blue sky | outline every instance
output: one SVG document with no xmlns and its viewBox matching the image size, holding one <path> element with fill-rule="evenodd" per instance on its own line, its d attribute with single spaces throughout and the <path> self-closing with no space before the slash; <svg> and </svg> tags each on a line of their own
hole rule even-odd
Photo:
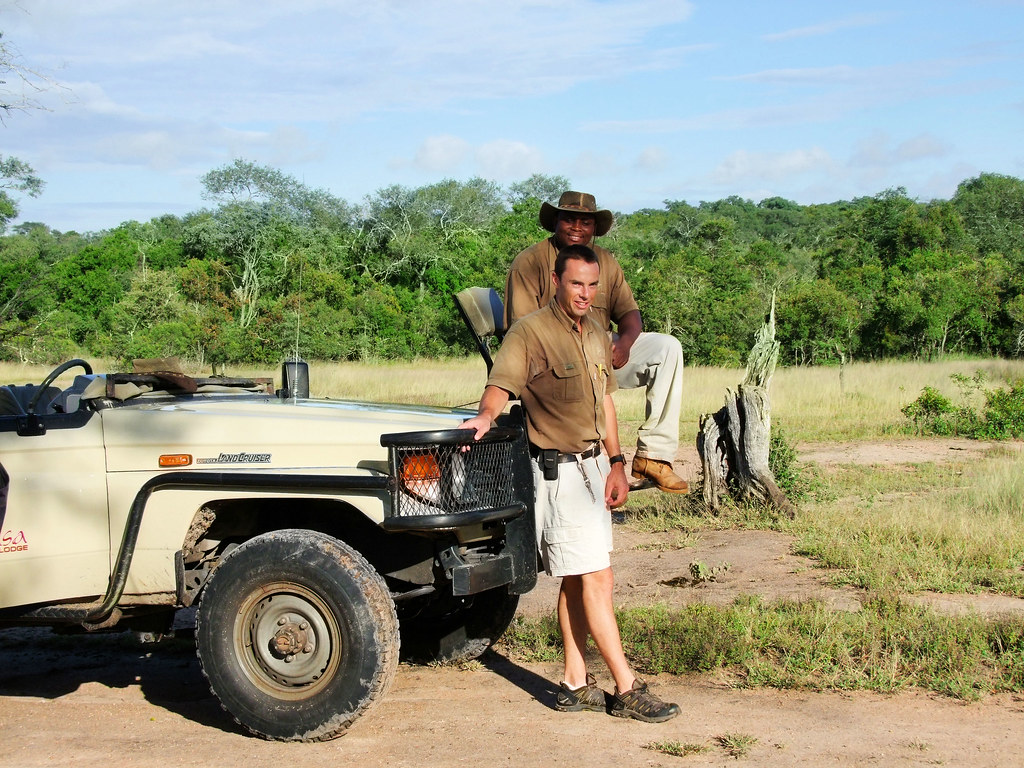
<svg viewBox="0 0 1024 768">
<path fill-rule="evenodd" d="M 208 206 L 201 196 L 200 176 L 237 158 L 268 165 L 356 204 L 386 185 L 422 186 L 446 178 L 481 176 L 506 185 L 535 173 L 560 174 L 616 212 L 663 206 L 664 200 L 717 200 L 734 194 L 755 201 L 778 195 L 805 205 L 871 195 L 899 185 L 916 199 L 950 198 L 960 182 L 986 171 L 1024 177 L 1024 0 L 895 0 L 759 2 L 644 0 L 292 0 L 288 3 L 226 0 L 0 0 L 0 29 L 26 65 L 46 72 L 61 85 L 34 96 L 46 109 L 8 115 L 0 129 L 0 153 L 29 162 L 48 185 L 39 199 L 21 198 L 21 221 L 39 221 L 59 230 L 95 231 L 168 213 L 180 215 Z"/>
</svg>

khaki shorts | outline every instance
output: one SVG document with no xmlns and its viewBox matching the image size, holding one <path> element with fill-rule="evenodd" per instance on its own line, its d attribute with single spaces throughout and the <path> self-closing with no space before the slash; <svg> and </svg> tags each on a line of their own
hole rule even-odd
<svg viewBox="0 0 1024 768">
<path fill-rule="evenodd" d="M 558 480 L 545 480 L 537 461 L 533 461 L 534 482 L 537 493 L 535 511 L 538 546 L 546 573 L 552 576 L 578 575 L 602 570 L 610 566 L 610 553 L 612 549 L 612 528 L 611 515 L 604 502 L 606 478 L 610 470 L 607 458 L 603 455 L 580 462 L 560 463 Z M 584 472 L 589 480 L 590 489 L 584 479 Z"/>
</svg>

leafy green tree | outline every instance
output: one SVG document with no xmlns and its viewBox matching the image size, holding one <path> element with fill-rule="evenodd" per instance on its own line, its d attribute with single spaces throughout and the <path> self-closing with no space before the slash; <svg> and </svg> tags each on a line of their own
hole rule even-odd
<svg viewBox="0 0 1024 768">
<path fill-rule="evenodd" d="M 366 273 L 379 280 L 412 286 L 419 292 L 421 300 L 425 300 L 428 291 L 448 291 L 455 284 L 462 283 L 468 271 L 463 246 L 483 240 L 493 223 L 504 213 L 500 189 L 492 183 L 476 178 L 464 183 L 450 179 L 415 190 L 396 185 L 382 189 L 366 201 L 363 230 L 366 235 L 363 266 Z"/>
<path fill-rule="evenodd" d="M 80 250 L 90 242 L 77 235 L 57 233 L 40 224 L 21 224 L 16 227 L 16 234 L 0 238 L 0 355 L 27 360 L 25 351 L 45 338 L 51 331 L 43 329 L 47 317 L 58 309 L 55 296 L 56 265 Z"/>
<path fill-rule="evenodd" d="M 998 311 L 998 273 L 991 270 L 990 265 L 966 259 L 949 266 L 942 266 L 951 258 L 947 255 L 934 261 L 934 255 L 923 251 L 914 261 L 910 270 L 893 270 L 878 306 L 871 344 L 882 356 L 910 355 L 931 358 L 952 352 L 991 352 L 994 341 L 992 323 Z"/>
<path fill-rule="evenodd" d="M 310 226 L 337 229 L 351 227 L 353 210 L 345 201 L 324 190 L 311 187 L 276 169 L 236 158 L 232 163 L 212 170 L 202 177 L 203 197 L 226 207 L 249 203 L 265 204 L 275 210 L 276 215 Z"/>
<path fill-rule="evenodd" d="M 540 201 L 536 198 L 532 197 L 514 204 L 511 211 L 506 213 L 496 220 L 486 234 L 482 257 L 475 266 L 475 275 L 470 278 L 470 282 L 484 286 L 494 287 L 503 292 L 508 269 L 513 259 L 520 251 L 548 237 L 550 233 L 540 226 L 538 217 Z"/>
<path fill-rule="evenodd" d="M 26 237 L 9 237 L 0 239 L 0 346 L 6 347 L 9 356 L 11 341 L 27 335 L 39 316 L 44 313 L 47 294 L 46 274 L 48 267 L 44 256 L 33 241 Z M 23 337 L 18 345 L 25 343 Z"/>
<path fill-rule="evenodd" d="M 571 189 L 571 183 L 565 176 L 556 175 L 533 174 L 527 179 L 510 184 L 507 191 L 507 199 L 512 206 L 534 199 L 538 202 L 556 203 L 562 193 Z"/>
<path fill-rule="evenodd" d="M 135 246 L 128 233 L 122 230 L 115 230 L 98 241 L 84 246 L 81 250 L 55 264 L 52 269 L 53 291 L 54 300 L 65 313 L 69 323 L 68 332 L 76 343 L 84 345 L 92 335 L 104 327 L 106 313 L 121 299 L 128 287 L 138 258 Z"/>
<path fill-rule="evenodd" d="M 19 211 L 16 200 L 10 195 L 11 191 L 22 192 L 32 197 L 38 197 L 42 192 L 45 183 L 35 173 L 31 166 L 17 158 L 0 156 L 0 234 L 6 231 L 6 227 L 10 221 L 17 217 Z"/>
<path fill-rule="evenodd" d="M 855 300 L 841 291 L 828 280 L 819 279 L 811 282 L 801 282 L 780 295 L 777 307 L 777 335 L 784 358 L 799 365 L 830 363 L 836 361 L 844 362 L 850 359 L 856 347 L 858 330 L 861 321 Z"/>
<path fill-rule="evenodd" d="M 231 292 L 237 311 L 237 323 L 243 331 L 254 321 L 259 311 L 259 301 L 266 291 L 275 289 L 282 278 L 293 232 L 288 221 L 281 217 L 277 208 L 269 204 L 248 201 L 223 205 L 211 216 L 192 222 L 185 234 L 183 243 L 186 253 L 214 260 L 227 267 L 227 275 L 232 283 Z"/>
<path fill-rule="evenodd" d="M 984 173 L 960 184 L 951 202 L 962 218 L 965 229 L 982 255 L 998 253 L 1007 256 L 1024 251 L 1024 180 L 1000 174 Z"/>
<path fill-rule="evenodd" d="M 176 274 L 170 270 L 140 270 L 133 274 L 128 291 L 110 310 L 109 332 L 103 336 L 106 342 L 101 350 L 103 354 L 127 362 L 135 358 L 178 357 L 187 358 L 194 357 L 201 347 L 202 323 L 202 310 L 188 305 L 181 294 Z"/>
<path fill-rule="evenodd" d="M 896 264 L 908 258 L 917 250 L 941 246 L 941 231 L 923 216 L 923 207 L 908 197 L 904 188 L 896 188 L 880 193 L 863 209 L 858 218 L 861 240 L 868 246 L 869 252 L 885 265 Z"/>
<path fill-rule="evenodd" d="M 802 206 L 794 202 L 781 197 L 773 197 L 764 199 L 757 204 L 758 221 L 757 232 L 758 236 L 770 242 L 792 244 L 798 242 L 801 234 L 807 227 L 807 214 Z"/>
</svg>

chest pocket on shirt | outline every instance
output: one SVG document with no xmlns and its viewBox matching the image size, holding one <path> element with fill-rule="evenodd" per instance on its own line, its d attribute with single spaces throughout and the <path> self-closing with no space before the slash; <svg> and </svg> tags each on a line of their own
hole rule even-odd
<svg viewBox="0 0 1024 768">
<path fill-rule="evenodd" d="M 587 382 L 583 365 L 579 362 L 557 363 L 552 370 L 555 379 L 554 393 L 556 398 L 562 401 L 571 402 L 582 400 L 584 395 L 584 386 Z"/>
</svg>

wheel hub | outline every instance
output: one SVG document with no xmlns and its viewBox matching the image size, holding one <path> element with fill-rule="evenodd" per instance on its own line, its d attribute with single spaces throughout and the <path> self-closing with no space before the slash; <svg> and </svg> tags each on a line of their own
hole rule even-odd
<svg viewBox="0 0 1024 768">
<path fill-rule="evenodd" d="M 256 597 L 251 604 L 239 640 L 244 647 L 244 656 L 248 658 L 254 679 L 264 685 L 297 693 L 299 689 L 315 688 L 340 653 L 340 632 L 327 618 L 329 613 L 316 596 L 295 585 L 287 589 L 280 588 L 276 591 Z"/>
<path fill-rule="evenodd" d="M 295 622 L 283 617 L 278 620 L 279 629 L 275 634 L 271 642 L 271 651 L 287 662 L 292 661 L 294 656 L 299 653 L 311 653 L 314 649 L 314 645 L 310 642 L 308 633 L 309 625 L 306 621 Z"/>
</svg>

